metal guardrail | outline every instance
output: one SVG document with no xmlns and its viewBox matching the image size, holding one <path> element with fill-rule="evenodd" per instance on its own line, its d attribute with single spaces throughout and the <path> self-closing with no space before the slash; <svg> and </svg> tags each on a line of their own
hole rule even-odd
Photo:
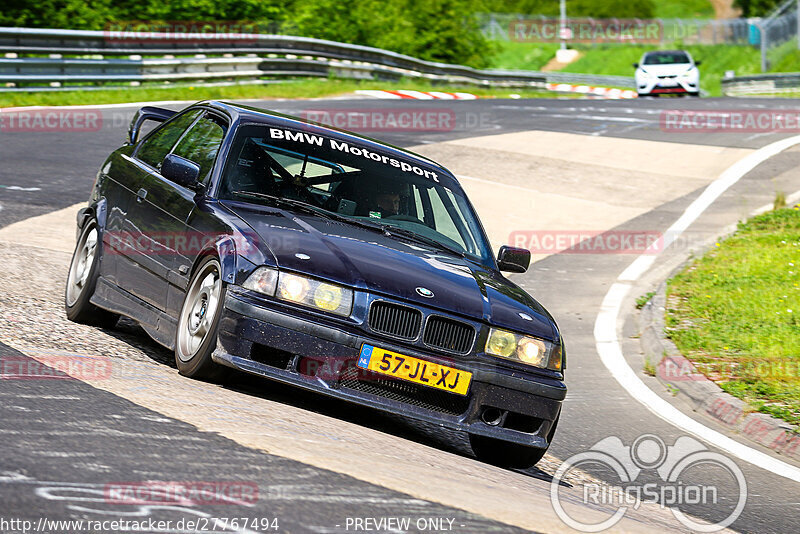
<svg viewBox="0 0 800 534">
<path fill-rule="evenodd" d="M 725 78 L 721 81 L 722 93 L 727 96 L 737 96 L 760 95 L 790 93 L 800 93 L 800 73 L 779 73 L 777 74 L 767 74 L 735 77 L 731 78 Z"/>
<path fill-rule="evenodd" d="M 545 88 L 547 83 L 583 83 L 595 85 L 608 84 L 624 88 L 633 87 L 633 77 L 604 76 L 507 70 L 481 70 L 464 66 L 427 61 L 382 49 L 303 37 L 261 34 L 172 34 L 19 28 L 0 28 L 0 60 L 0 82 L 9 90 L 44 84 L 69 85 L 90 83 L 165 82 L 197 80 L 248 79 L 274 77 L 331 76 L 361 79 L 397 79 L 406 77 L 453 84 Z"/>
</svg>

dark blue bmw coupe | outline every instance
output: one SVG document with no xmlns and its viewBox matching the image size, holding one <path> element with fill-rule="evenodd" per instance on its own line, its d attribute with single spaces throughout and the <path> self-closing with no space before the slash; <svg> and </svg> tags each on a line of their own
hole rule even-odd
<svg viewBox="0 0 800 534">
<path fill-rule="evenodd" d="M 279 114 L 218 102 L 202 102 L 178 112 L 152 107 L 141 108 L 131 123 L 128 142 L 109 156 L 99 172 L 88 205 L 78 213 L 78 241 L 70 267 L 65 296 L 66 313 L 70 320 L 112 327 L 121 314 L 135 320 L 159 343 L 173 350 L 181 375 L 217 380 L 233 368 L 343 399 L 468 433 L 476 456 L 491 463 L 520 467 L 532 466 L 543 456 L 553 437 L 566 393 L 564 344 L 553 318 L 539 303 L 500 273 L 527 271 L 530 251 L 502 246 L 496 259 L 474 209 L 451 172 L 422 156 L 366 138 Z M 145 124 L 157 124 L 141 137 Z"/>
</svg>

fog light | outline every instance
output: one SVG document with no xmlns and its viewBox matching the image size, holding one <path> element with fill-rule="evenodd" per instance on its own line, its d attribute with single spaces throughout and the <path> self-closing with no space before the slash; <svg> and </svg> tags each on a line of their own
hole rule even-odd
<svg viewBox="0 0 800 534">
<path fill-rule="evenodd" d="M 486 344 L 486 352 L 498 356 L 509 358 L 514 352 L 516 348 L 516 336 L 512 333 L 504 330 L 492 329 Z"/>
<path fill-rule="evenodd" d="M 320 284 L 314 293 L 314 304 L 319 308 L 329 311 L 335 311 L 341 306 L 343 292 L 341 287 L 325 284 Z"/>
</svg>

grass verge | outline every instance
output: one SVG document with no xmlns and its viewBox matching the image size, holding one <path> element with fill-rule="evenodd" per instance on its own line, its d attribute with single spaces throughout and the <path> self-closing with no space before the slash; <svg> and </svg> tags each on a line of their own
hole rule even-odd
<svg viewBox="0 0 800 534">
<path fill-rule="evenodd" d="M 666 318 L 667 333 L 684 355 L 693 361 L 698 369 L 729 393 L 748 402 L 754 409 L 780 418 L 792 424 L 800 424 L 800 209 L 796 206 L 772 211 L 741 224 L 734 235 L 717 244 L 713 250 L 691 264 L 669 281 Z"/>
<path fill-rule="evenodd" d="M 208 86 L 178 85 L 166 87 L 145 86 L 85 91 L 86 90 L 46 92 L 0 92 L 0 107 L 25 106 L 45 106 L 99 104 L 178 100 L 196 101 L 210 99 L 236 100 L 241 99 L 267 99 L 286 98 L 293 99 L 316 98 L 346 94 L 357 90 L 376 89 L 405 89 L 423 91 L 468 92 L 483 97 L 508 98 L 513 94 L 525 98 L 550 97 L 563 97 L 564 95 L 545 91 L 516 88 L 490 89 L 472 86 L 443 86 L 412 80 L 378 82 L 320 78 L 291 80 L 259 85 L 250 84 L 223 86 Z"/>
<path fill-rule="evenodd" d="M 683 45 L 679 43 L 673 43 L 665 48 L 680 48 L 688 50 L 696 60 L 701 60 L 701 87 L 712 96 L 719 96 L 721 92 L 721 80 L 726 71 L 733 70 L 738 75 L 756 74 L 760 72 L 760 54 L 758 49 L 746 46 L 720 45 Z M 633 45 L 602 44 L 593 46 L 577 44 L 574 48 L 581 51 L 581 57 L 575 62 L 564 67 L 560 72 L 611 75 L 633 76 L 634 72 L 633 63 L 638 62 L 644 52 L 662 48 L 654 45 Z M 492 68 L 514 68 L 533 69 L 541 62 L 546 63 L 549 58 L 542 60 L 540 55 L 534 51 L 549 52 L 552 45 L 533 43 L 504 42 L 497 45 L 498 51 L 492 62 Z M 791 62 L 787 61 L 780 64 L 781 69 L 800 68 L 800 62 Z"/>
</svg>

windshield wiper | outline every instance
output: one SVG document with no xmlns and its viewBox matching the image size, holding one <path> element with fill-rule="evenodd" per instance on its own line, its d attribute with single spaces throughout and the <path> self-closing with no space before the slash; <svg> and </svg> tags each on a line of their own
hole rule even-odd
<svg viewBox="0 0 800 534">
<path fill-rule="evenodd" d="M 386 233 L 389 234 L 399 235 L 405 238 L 432 246 L 453 254 L 464 259 L 465 253 L 453 247 L 447 245 L 435 239 L 422 235 L 411 230 L 390 225 L 382 225 Z"/>
<path fill-rule="evenodd" d="M 299 209 L 328 219 L 342 222 L 379 232 L 387 236 L 399 236 L 414 241 L 420 242 L 448 252 L 462 258 L 466 257 L 465 253 L 438 241 L 407 229 L 387 224 L 382 224 L 360 219 L 356 219 L 325 210 L 302 201 L 261 193 L 238 190 L 231 192 L 236 195 L 268 200 L 280 206 Z"/>
<path fill-rule="evenodd" d="M 231 193 L 235 195 L 268 200 L 281 207 L 296 208 L 306 212 L 318 215 L 326 218 L 338 220 L 331 212 L 302 201 L 261 193 L 237 190 Z"/>
</svg>

